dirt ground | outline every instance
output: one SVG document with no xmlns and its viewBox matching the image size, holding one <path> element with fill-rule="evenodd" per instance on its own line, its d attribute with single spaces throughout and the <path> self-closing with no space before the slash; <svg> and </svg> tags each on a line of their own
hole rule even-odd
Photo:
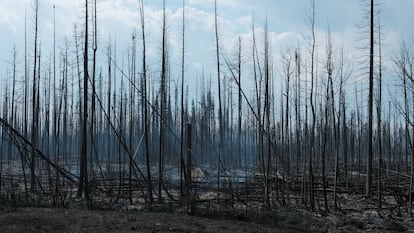
<svg viewBox="0 0 414 233">
<path fill-rule="evenodd" d="M 69 233 L 82 232 L 95 233 L 118 232 L 223 232 L 280 232 L 284 233 L 297 232 L 414 232 L 414 223 L 412 218 L 404 218 L 398 219 L 379 215 L 374 211 L 366 211 L 358 213 L 351 213 L 340 215 L 331 213 L 326 215 L 295 210 L 287 211 L 281 211 L 274 215 L 252 216 L 248 219 L 238 220 L 234 217 L 221 217 L 215 216 L 208 218 L 191 216 L 181 213 L 169 213 L 120 210 L 116 211 L 90 210 L 76 208 L 64 209 L 38 208 L 18 208 L 13 210 L 9 209 L 0 209 L 0 233 L 17 233 L 30 232 L 34 233 L 47 232 L 65 232 Z"/>
<path fill-rule="evenodd" d="M 237 221 L 223 220 L 215 220 L 178 214 L 156 213 L 151 212 L 131 211 L 119 212 L 121 211 L 97 211 L 73 209 L 22 208 L 11 211 L 0 211 L 0 232 L 7 233 L 22 233 L 30 232 L 34 233 L 47 232 L 66 232 L 70 233 L 77 232 L 100 233 L 111 232 L 295 232 L 287 230 L 269 228 L 256 224 Z"/>
</svg>

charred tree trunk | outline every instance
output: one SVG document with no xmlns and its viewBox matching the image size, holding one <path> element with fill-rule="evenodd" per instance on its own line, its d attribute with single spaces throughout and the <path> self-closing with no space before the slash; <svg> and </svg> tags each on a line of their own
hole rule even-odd
<svg viewBox="0 0 414 233">
<path fill-rule="evenodd" d="M 153 200 L 152 187 L 150 157 L 149 136 L 149 126 L 148 111 L 148 107 L 147 100 L 148 102 L 147 87 L 147 76 L 146 53 L 146 45 L 145 26 L 144 7 L 143 0 L 139 2 L 140 4 L 140 9 L 141 27 L 142 33 L 143 53 L 142 82 L 142 89 L 143 89 L 142 93 L 144 112 L 144 126 L 145 154 L 147 171 L 148 187 L 148 195 L 150 202 L 150 208 L 152 208 Z"/>
<path fill-rule="evenodd" d="M 83 82 L 83 108 L 82 115 L 83 113 L 81 133 L 80 164 L 80 172 L 78 189 L 77 196 L 81 198 L 84 194 L 88 203 L 89 201 L 88 179 L 87 156 L 87 133 L 88 111 L 88 0 L 85 0 L 85 30 L 84 34 L 85 38 L 84 45 L 84 66 L 83 75 L 84 73 Z"/>
<path fill-rule="evenodd" d="M 218 32 L 218 27 L 217 6 L 217 0 L 215 0 L 215 6 L 214 4 L 215 10 L 215 30 L 216 52 L 217 68 L 218 90 L 218 94 L 219 108 L 218 112 L 219 124 L 219 148 L 218 152 L 217 171 L 217 202 L 219 202 L 220 190 L 220 173 L 221 165 L 220 167 L 221 162 L 222 144 L 224 141 L 224 133 L 222 107 L 221 92 L 220 63 L 219 41 Z"/>
<path fill-rule="evenodd" d="M 312 0 L 310 21 L 311 32 L 312 36 L 311 47 L 311 86 L 310 97 L 309 99 L 311 108 L 312 116 L 312 125 L 310 139 L 310 145 L 311 149 L 309 153 L 309 165 L 308 169 L 309 175 L 309 186 L 310 184 L 309 191 L 311 208 L 313 211 L 315 207 L 314 188 L 313 162 L 313 158 L 315 154 L 315 140 L 316 118 L 315 101 L 314 97 L 315 93 L 314 94 L 315 79 L 316 79 L 314 70 L 315 66 L 315 49 L 316 45 L 315 28 L 315 2 L 316 1 Z"/>
<path fill-rule="evenodd" d="M 163 2 L 163 16 L 162 39 L 162 66 L 161 75 L 160 98 L 160 120 L 159 137 L 160 135 L 159 143 L 160 141 L 159 148 L 159 157 L 158 170 L 159 174 L 158 181 L 158 202 L 162 204 L 162 190 L 163 174 L 164 152 L 164 124 L 165 118 L 164 120 L 165 115 L 166 93 L 167 66 L 166 39 L 166 17 L 165 0 Z"/>
<path fill-rule="evenodd" d="M 372 195 L 372 171 L 373 149 L 373 96 L 374 70 L 374 0 L 371 0 L 370 7 L 370 54 L 369 58 L 370 62 L 369 67 L 369 82 L 368 117 L 368 145 L 367 166 L 367 170 L 366 187 L 365 194 L 369 199 Z"/>
<path fill-rule="evenodd" d="M 37 147 L 38 117 L 38 113 L 37 92 L 38 87 L 37 86 L 37 75 L 38 50 L 37 52 L 38 46 L 38 19 L 39 5 L 39 1 L 35 0 L 34 4 L 35 12 L 35 24 L 34 47 L 34 57 L 33 72 L 33 76 L 32 105 L 32 129 L 31 136 L 33 147 Z M 31 189 L 32 193 L 36 189 L 35 182 L 35 177 L 36 153 L 34 149 L 33 149 L 30 166 L 31 172 Z"/>
</svg>

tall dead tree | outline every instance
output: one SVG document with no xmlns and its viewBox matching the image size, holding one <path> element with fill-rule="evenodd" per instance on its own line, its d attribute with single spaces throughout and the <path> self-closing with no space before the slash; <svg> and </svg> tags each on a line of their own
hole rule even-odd
<svg viewBox="0 0 414 233">
<path fill-rule="evenodd" d="M 322 176 L 323 194 L 325 209 L 328 210 L 327 190 L 326 173 L 326 159 L 328 152 L 328 142 L 330 127 L 336 127 L 335 124 L 330 124 L 329 115 L 330 117 L 329 109 L 333 108 L 331 117 L 332 117 L 334 122 L 335 116 L 334 111 L 334 101 L 332 93 L 333 93 L 333 87 L 332 83 L 333 69 L 332 46 L 330 30 L 329 28 L 328 30 L 326 50 L 327 54 L 326 60 L 325 67 L 327 73 L 326 94 L 325 92 L 326 97 L 325 108 L 325 116 L 324 137 L 322 157 Z M 336 208 L 336 194 L 338 163 L 338 159 L 335 155 L 335 168 L 334 191 L 334 202 Z M 337 150 L 337 148 L 334 149 Z"/>
<path fill-rule="evenodd" d="M 38 49 L 38 27 L 39 5 L 39 0 L 34 0 L 35 21 L 34 50 L 33 78 L 32 101 L 32 127 L 31 138 L 33 146 L 37 148 L 37 142 L 38 136 L 37 134 L 38 130 L 37 125 L 38 127 L 38 111 L 39 107 L 37 101 L 37 91 L 38 87 L 37 86 L 38 82 L 37 79 L 37 75 Z M 31 191 L 35 191 L 35 170 L 36 156 L 36 152 L 37 151 L 33 150 L 31 158 L 30 168 L 31 170 Z"/>
<path fill-rule="evenodd" d="M 411 160 L 410 165 L 411 169 L 410 174 L 409 197 L 409 212 L 412 217 L 413 213 L 412 211 L 413 207 L 413 196 L 414 176 L 414 147 L 412 144 L 411 149 Z M 408 78 L 411 82 L 411 86 L 414 87 L 414 57 L 412 53 L 413 52 L 408 52 L 407 55 L 407 64 L 406 68 L 404 72 Z M 414 100 L 414 90 L 413 88 L 411 89 L 412 93 L 412 100 Z M 412 131 L 413 139 L 410 140 L 414 140 L 414 127 L 412 127 Z M 412 115 L 413 119 L 414 119 L 414 114 Z M 414 120 L 411 120 L 411 125 L 413 121 Z M 412 107 L 414 108 L 414 104 Z"/>
<path fill-rule="evenodd" d="M 222 94 L 221 92 L 220 63 L 219 39 L 218 30 L 218 25 L 217 4 L 217 0 L 214 1 L 215 17 L 215 31 L 216 53 L 217 70 L 218 90 L 218 95 L 219 107 L 218 111 L 219 123 L 219 143 L 217 173 L 217 199 L 219 202 L 219 197 L 220 191 L 219 193 L 220 185 L 220 170 L 221 166 L 220 165 L 221 161 L 222 145 L 224 139 L 224 135 L 222 107 L 222 102 L 221 98 Z"/>
<path fill-rule="evenodd" d="M 264 134 L 263 125 L 261 119 L 261 114 L 262 108 L 261 110 L 262 92 L 262 74 L 258 54 L 256 40 L 255 32 L 254 17 L 252 17 L 252 46 L 253 70 L 255 86 L 256 101 L 257 107 L 256 105 L 257 119 L 257 133 L 256 135 L 258 143 L 258 148 L 257 152 L 258 156 L 258 161 L 260 168 L 263 173 L 265 172 L 264 155 Z"/>
<path fill-rule="evenodd" d="M 328 76 L 327 91 L 326 95 L 329 95 L 327 104 L 327 108 L 330 108 L 331 112 L 331 126 L 333 131 L 334 141 L 335 164 L 334 193 L 334 202 L 335 208 L 338 208 L 337 201 L 336 192 L 338 184 L 339 164 L 339 141 L 340 129 L 339 125 L 336 120 L 335 102 L 335 98 L 333 82 L 334 63 L 333 62 L 333 49 L 330 29 L 328 30 L 327 49 L 327 60 L 326 67 Z M 326 208 L 328 208 L 326 198 L 326 190 L 324 190 L 324 195 Z M 341 114 L 340 113 L 338 118 L 340 118 Z M 339 123 L 340 119 L 338 119 Z"/>
<path fill-rule="evenodd" d="M 16 110 L 16 102 L 15 98 L 16 94 L 16 79 L 17 71 L 16 67 L 17 63 L 17 53 L 16 46 L 13 47 L 12 55 L 13 59 L 12 64 L 13 68 L 12 73 L 12 85 L 11 104 L 11 112 L 10 125 L 13 127 L 15 127 Z M 13 149 L 12 140 L 10 140 L 9 151 L 9 155 L 8 159 L 10 162 L 13 158 Z M 9 170 L 10 168 L 12 166 L 9 166 Z"/>
<path fill-rule="evenodd" d="M 301 96 L 300 92 L 301 76 L 301 67 L 300 69 L 301 63 L 300 51 L 299 48 L 295 51 L 295 74 L 296 78 L 295 91 L 295 99 L 294 103 L 295 113 L 295 121 L 296 143 L 296 183 L 298 183 L 299 171 L 300 164 L 301 150 L 301 118 L 300 114 Z"/>
<path fill-rule="evenodd" d="M 129 147 L 131 151 L 133 148 L 134 137 L 135 131 L 134 132 L 135 124 L 135 103 L 136 71 L 136 33 L 135 30 L 132 36 L 132 54 L 131 59 L 130 90 L 130 101 L 129 106 L 130 104 L 129 123 Z M 129 197 L 129 201 L 131 205 L 133 204 L 132 195 L 132 183 L 133 157 L 129 155 L 129 160 L 128 181 Z"/>
<path fill-rule="evenodd" d="M 312 39 L 311 40 L 311 65 L 310 69 L 311 81 L 311 85 L 310 96 L 309 100 L 311 108 L 312 116 L 312 125 L 310 139 L 310 144 L 309 161 L 308 173 L 309 171 L 309 186 L 310 184 L 309 190 L 311 209 L 314 210 L 315 205 L 314 190 L 314 186 L 313 163 L 313 158 L 315 154 L 315 139 L 316 117 L 316 113 L 314 100 L 315 90 L 315 78 L 316 80 L 315 71 L 315 52 L 316 46 L 315 23 L 315 16 L 316 12 L 315 5 L 315 0 L 311 0 L 311 11 L 309 21 Z"/>
<path fill-rule="evenodd" d="M 373 149 L 373 98 L 374 86 L 373 88 L 374 82 L 374 0 L 370 0 L 370 42 L 369 51 L 370 49 L 369 56 L 369 79 L 368 114 L 368 144 L 367 167 L 367 172 L 365 192 L 366 197 L 372 197 L 372 171 Z"/>
<path fill-rule="evenodd" d="M 406 60 L 407 59 L 405 56 L 407 47 L 403 44 L 400 52 L 401 54 L 401 59 L 399 62 L 397 59 L 397 66 L 400 66 L 400 69 L 402 69 L 401 76 L 402 74 L 403 83 L 404 103 L 404 110 L 405 114 L 408 114 L 409 110 L 408 95 L 407 91 L 408 79 L 405 70 L 404 72 Z M 409 174 L 409 168 L 408 157 L 410 142 L 411 141 L 409 127 L 409 116 L 407 115 L 404 117 L 405 121 L 405 134 L 404 132 L 405 138 L 405 148 L 404 152 L 405 156 L 405 165 L 406 173 Z"/>
<path fill-rule="evenodd" d="M 265 49 L 264 66 L 265 88 L 265 100 L 263 113 L 264 113 L 263 117 L 263 121 L 266 125 L 267 151 L 266 168 L 265 177 L 264 187 L 265 185 L 265 201 L 267 208 L 270 208 L 270 187 L 269 180 L 271 164 L 271 126 L 270 122 L 271 108 L 270 103 L 271 101 L 270 96 L 271 92 L 270 67 L 269 47 L 268 32 L 267 18 L 266 17 L 265 30 L 265 46 L 264 44 Z"/>
<path fill-rule="evenodd" d="M 285 82 L 285 93 L 282 93 L 282 99 L 283 97 L 285 98 L 284 102 L 285 106 L 284 113 L 282 113 L 282 133 L 281 138 L 282 144 L 283 158 L 282 158 L 284 166 L 284 177 L 291 177 L 291 167 L 292 163 L 291 152 L 291 118 L 292 120 L 290 107 L 291 99 L 290 101 L 291 96 L 290 92 L 292 87 L 291 86 L 292 78 L 295 72 L 293 68 L 292 60 L 294 59 L 293 53 L 289 50 L 282 54 L 283 77 Z M 281 191 L 283 196 L 285 191 L 288 192 L 289 188 L 285 184 Z M 283 104 L 283 98 L 280 102 Z M 283 200 L 286 197 L 282 196 Z M 289 195 L 287 192 L 287 198 Z"/>
<path fill-rule="evenodd" d="M 58 105 L 57 101 L 56 84 L 57 83 L 56 76 L 56 16 L 56 8 L 57 7 L 53 6 L 54 10 L 54 21 L 53 52 L 53 114 L 52 125 L 53 131 L 52 135 L 53 137 L 52 141 L 53 143 L 53 147 L 52 151 L 55 156 L 55 163 L 58 164 L 58 125 L 57 121 L 58 115 Z M 59 179 L 59 174 L 56 170 L 56 176 L 55 185 L 56 197 L 57 195 Z M 77 50 L 77 46 L 76 44 L 76 48 Z"/>
<path fill-rule="evenodd" d="M 107 101 L 107 109 L 106 111 L 108 115 L 108 120 L 106 129 L 107 137 L 107 170 L 110 174 L 111 170 L 111 159 L 112 149 L 111 144 L 112 146 L 111 139 L 111 110 L 111 103 L 112 83 L 112 65 L 111 67 L 112 61 L 112 43 L 110 38 L 107 50 L 108 73 L 108 80 Z"/>
<path fill-rule="evenodd" d="M 85 0 L 85 20 L 84 43 L 84 51 L 83 55 L 84 61 L 84 66 L 83 75 L 84 73 L 83 82 L 83 109 L 82 113 L 83 117 L 82 119 L 81 136 L 80 159 L 80 171 L 78 188 L 77 197 L 82 197 L 84 194 L 89 203 L 89 192 L 87 160 L 87 133 L 88 111 L 88 0 Z"/>
<path fill-rule="evenodd" d="M 182 195 L 183 191 L 183 177 L 187 177 L 185 174 L 184 152 L 184 122 L 185 118 L 184 113 L 185 115 L 184 102 L 184 89 L 185 61 L 185 0 L 183 0 L 183 4 L 182 25 L 182 39 L 181 70 L 181 129 L 180 127 L 181 132 L 180 153 L 180 195 Z M 188 182 L 186 178 L 186 185 L 188 188 Z"/>
<path fill-rule="evenodd" d="M 24 61 L 24 98 L 23 103 L 24 101 L 23 120 L 23 134 L 25 138 L 28 138 L 28 106 L 29 84 L 29 70 L 27 46 L 27 13 L 25 8 L 25 22 L 24 49 L 25 56 Z M 24 171 L 23 178 L 24 178 L 25 196 L 27 202 L 28 193 L 27 190 L 27 184 L 26 175 Z M 24 145 L 24 154 L 27 159 L 28 155 L 26 148 L 26 145 Z M 25 159 L 21 158 L 23 171 L 24 170 L 25 170 L 25 165 L 24 160 Z"/>
<path fill-rule="evenodd" d="M 241 67 L 242 60 L 241 62 L 242 56 L 242 40 L 240 36 L 238 38 L 238 51 L 237 56 L 238 60 L 237 64 L 238 70 L 237 68 L 238 74 L 238 112 L 239 110 L 238 119 L 238 158 L 237 162 L 239 167 L 241 163 L 241 156 L 242 152 L 241 148 L 242 130 L 242 97 L 241 80 L 241 76 L 242 72 Z"/>
<path fill-rule="evenodd" d="M 91 143 L 90 150 L 91 148 L 89 160 L 90 174 L 93 178 L 94 172 L 93 168 L 95 159 L 94 158 L 97 153 L 96 140 L 96 132 L 98 127 L 96 124 L 96 72 L 97 46 L 98 41 L 97 38 L 97 19 L 96 0 L 94 0 L 92 8 L 93 8 L 92 12 L 93 34 L 92 49 L 93 53 L 92 76 L 92 86 L 91 109 L 91 114 L 90 135 Z"/>
<path fill-rule="evenodd" d="M 378 53 L 379 57 L 378 66 L 377 95 L 376 105 L 377 115 L 377 133 L 378 155 L 378 208 L 380 212 L 382 208 L 382 165 L 383 147 L 382 142 L 383 144 L 382 136 L 383 138 L 382 131 L 382 112 L 381 114 L 382 108 L 382 76 L 383 72 L 382 61 L 382 43 L 381 26 L 381 22 L 379 19 L 378 28 Z"/>
<path fill-rule="evenodd" d="M 346 82 L 350 75 L 352 71 L 349 69 L 347 61 L 345 61 L 343 48 L 342 47 L 341 52 L 339 67 L 339 75 L 340 79 L 339 92 L 339 104 L 340 112 L 342 116 L 341 118 L 342 122 L 342 144 L 344 161 L 345 179 L 346 187 L 346 191 L 349 192 L 349 174 L 348 176 L 349 170 L 349 157 L 351 157 L 351 166 L 355 165 L 354 164 L 354 141 L 352 140 L 353 132 L 353 121 L 351 118 L 351 134 L 350 144 L 348 141 L 348 126 L 346 118 L 346 92 L 345 88 Z M 353 112 L 351 117 L 353 119 Z"/>
<path fill-rule="evenodd" d="M 167 64 L 167 53 L 166 49 L 167 45 L 166 36 L 166 15 L 165 0 L 163 2 L 163 15 L 162 38 L 162 62 L 161 73 L 160 96 L 160 115 L 159 138 L 160 136 L 159 143 L 159 159 L 158 170 L 159 174 L 158 185 L 158 202 L 161 203 L 162 201 L 162 195 L 161 190 L 162 192 L 163 173 L 164 153 L 164 130 L 165 124 L 164 126 L 165 121 L 164 117 L 165 117 L 166 100 Z"/>
<path fill-rule="evenodd" d="M 142 65 L 142 95 L 144 111 L 144 131 L 145 151 L 146 165 L 147 169 L 148 195 L 150 202 L 150 208 L 152 207 L 153 201 L 152 187 L 151 172 L 150 159 L 149 136 L 149 126 L 148 111 L 148 107 L 147 100 L 148 102 L 147 89 L 147 76 L 146 53 L 146 43 L 145 28 L 144 5 L 143 0 L 140 0 L 139 4 L 140 8 L 140 17 L 141 21 L 142 39 L 143 46 Z"/>
</svg>

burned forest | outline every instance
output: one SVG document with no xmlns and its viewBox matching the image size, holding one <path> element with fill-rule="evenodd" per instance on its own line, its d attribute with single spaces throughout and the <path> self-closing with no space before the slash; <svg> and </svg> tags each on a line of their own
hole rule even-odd
<svg viewBox="0 0 414 233">
<path fill-rule="evenodd" d="M 249 31 L 236 36 L 229 49 L 223 16 L 226 11 L 220 0 L 206 1 L 210 11 L 210 54 L 197 54 L 188 43 L 199 38 L 192 32 L 195 26 L 190 15 L 195 9 L 185 0 L 172 2 L 163 0 L 157 14 L 159 27 L 154 27 L 152 8 L 143 0 L 130 1 L 136 27 L 130 32 L 128 39 L 116 37 L 116 27 L 109 30 L 101 25 L 102 0 L 77 0 L 79 16 L 62 42 L 56 32 L 60 9 L 49 1 L 31 0 L 24 16 L 24 44 L 8 44 L 7 70 L 0 70 L 1 83 L 0 90 L 0 208 L 43 208 L 130 211 L 144 212 L 146 217 L 155 212 L 182 214 L 191 223 L 190 215 L 219 219 L 251 221 L 269 227 L 282 226 L 285 218 L 296 218 L 288 224 L 292 231 L 309 230 L 334 232 L 369 229 L 396 231 L 414 229 L 413 209 L 414 157 L 414 38 L 399 41 L 393 54 L 385 53 L 390 50 L 383 6 L 380 1 L 366 0 L 356 7 L 361 22 L 355 26 L 354 47 L 346 47 L 327 23 L 325 32 L 320 29 L 319 6 L 323 1 L 307 1 L 305 9 L 297 9 L 306 28 L 292 46 L 275 48 L 272 17 L 249 16 Z M 205 64 L 199 73 L 189 72 L 193 56 L 207 56 L 212 64 Z M 42 29 L 41 17 L 48 17 L 50 30 Z M 168 4 L 181 5 L 175 13 Z M 40 39 L 46 36 L 50 39 L 46 43 Z"/>
</svg>

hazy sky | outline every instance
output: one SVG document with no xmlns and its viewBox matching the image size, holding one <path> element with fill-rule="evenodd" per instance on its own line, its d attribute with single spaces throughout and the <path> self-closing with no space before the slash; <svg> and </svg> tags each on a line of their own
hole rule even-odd
<svg viewBox="0 0 414 233">
<path fill-rule="evenodd" d="M 218 0 L 219 30 L 221 47 L 224 55 L 234 59 L 237 38 L 241 35 L 245 57 L 250 53 L 252 18 L 254 13 L 256 31 L 259 41 L 262 36 L 265 20 L 267 15 L 276 78 L 281 72 L 278 67 L 281 51 L 288 49 L 293 50 L 299 43 L 303 52 L 307 52 L 306 41 L 310 34 L 306 20 L 311 0 Z M 187 84 L 193 86 L 203 69 L 207 77 L 215 74 L 214 0 L 186 0 L 186 19 L 187 23 L 186 50 Z M 362 19 L 362 11 L 361 0 L 316 0 L 316 17 L 317 45 L 322 58 L 328 24 L 331 30 L 334 46 L 343 46 L 351 60 L 358 58 L 358 31 L 356 27 Z M 99 66 L 105 70 L 106 48 L 110 37 L 117 42 L 118 60 L 122 58 L 131 45 L 132 32 L 136 29 L 140 33 L 138 0 L 98 0 L 98 54 L 101 60 Z M 28 47 L 30 54 L 33 49 L 34 20 L 33 7 L 33 0 L 0 0 L 0 30 L 1 34 L 0 53 L 0 76 L 3 85 L 10 75 L 11 49 L 16 46 L 18 53 L 18 64 L 23 68 L 24 56 L 25 15 L 27 15 Z M 78 24 L 78 31 L 82 31 L 83 0 L 40 0 L 39 32 L 43 62 L 48 61 L 52 55 L 53 37 L 53 4 L 56 8 L 56 30 L 58 51 L 65 47 L 65 37 L 69 46 L 73 46 L 74 24 Z M 385 44 L 384 51 L 387 68 L 392 69 L 390 59 L 397 53 L 401 39 L 413 39 L 414 0 L 382 0 L 381 5 L 381 19 L 385 36 Z M 161 38 L 162 0 L 145 0 L 145 7 L 148 50 L 151 61 L 149 65 L 151 70 L 160 70 Z M 179 76 L 180 61 L 182 0 L 167 0 L 167 18 L 172 78 L 176 80 Z M 137 43 L 139 54 L 141 50 L 141 41 L 139 36 Z M 19 77 L 23 75 L 23 69 L 18 67 Z"/>
</svg>

